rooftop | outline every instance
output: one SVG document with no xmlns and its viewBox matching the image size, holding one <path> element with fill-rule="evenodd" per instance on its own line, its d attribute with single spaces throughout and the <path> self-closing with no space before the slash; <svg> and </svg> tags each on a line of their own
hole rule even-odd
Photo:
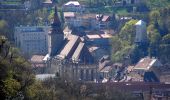
<svg viewBox="0 0 170 100">
<path fill-rule="evenodd" d="M 44 32 L 44 31 L 43 27 L 31 26 L 25 26 L 27 27 L 23 26 L 25 27 L 16 27 L 16 29 L 21 31 L 22 32 Z"/>
<path fill-rule="evenodd" d="M 37 80 L 44 80 L 50 78 L 54 78 L 55 76 L 55 74 L 37 74 L 36 77 Z"/>
<path fill-rule="evenodd" d="M 64 17 L 66 18 L 71 17 L 75 17 L 75 13 L 73 12 L 64 12 Z"/>
<path fill-rule="evenodd" d="M 75 61 L 79 60 L 80 55 L 82 51 L 85 44 L 80 42 L 72 57 L 72 60 L 77 60 Z"/>
<path fill-rule="evenodd" d="M 69 41 L 61 51 L 59 55 L 57 55 L 58 57 L 63 59 L 68 56 L 71 51 L 75 45 L 78 40 L 81 39 L 77 36 L 72 36 L 72 39 L 70 40 Z"/>
<path fill-rule="evenodd" d="M 145 57 L 147 58 L 142 58 L 136 65 L 134 68 L 135 69 L 139 69 L 148 70 L 154 65 L 157 60 L 158 59 L 153 58 Z"/>
<path fill-rule="evenodd" d="M 43 60 L 45 56 L 41 55 L 33 55 L 31 59 L 31 63 L 32 62 L 40 63 L 44 61 Z"/>
<path fill-rule="evenodd" d="M 71 5 L 79 6 L 81 4 L 77 1 L 70 1 L 65 4 L 66 6 Z"/>
<path fill-rule="evenodd" d="M 107 20 L 111 17 L 110 16 L 104 15 L 102 19 L 102 21 L 105 21 L 103 22 L 107 21 L 109 21 Z"/>
<path fill-rule="evenodd" d="M 46 0 L 42 3 L 51 4 L 53 3 L 52 0 Z"/>
<path fill-rule="evenodd" d="M 108 34 L 94 34 L 90 35 L 86 35 L 88 39 L 93 39 L 106 38 L 112 38 L 112 35 Z"/>
<path fill-rule="evenodd" d="M 134 25 L 146 25 L 146 23 L 144 21 L 140 20 Z"/>
</svg>

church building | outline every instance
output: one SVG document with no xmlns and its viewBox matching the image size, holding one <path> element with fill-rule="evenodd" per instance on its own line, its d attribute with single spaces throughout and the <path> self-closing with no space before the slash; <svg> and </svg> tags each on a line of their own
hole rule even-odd
<svg viewBox="0 0 170 100">
<path fill-rule="evenodd" d="M 86 42 L 85 44 L 84 39 L 78 36 L 74 35 L 69 36 L 68 38 L 64 38 L 64 34 L 62 29 L 61 27 L 61 23 L 59 19 L 57 11 L 57 7 L 55 7 L 54 19 L 52 24 L 51 25 L 51 29 L 49 33 L 48 34 L 48 53 L 45 58 L 49 64 L 49 65 L 54 72 L 59 74 L 60 76 L 61 77 L 65 79 L 78 80 L 92 81 L 95 79 L 96 75 L 96 73 L 97 65 L 94 64 L 92 55 L 90 53 L 87 47 L 86 46 Z"/>
</svg>

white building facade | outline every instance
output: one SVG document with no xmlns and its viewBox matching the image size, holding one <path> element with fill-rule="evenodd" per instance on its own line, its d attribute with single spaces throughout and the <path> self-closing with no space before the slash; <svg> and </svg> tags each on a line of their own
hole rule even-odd
<svg viewBox="0 0 170 100">
<path fill-rule="evenodd" d="M 15 31 L 14 36 L 15 45 L 25 54 L 28 54 L 30 56 L 36 54 L 44 55 L 45 54 L 48 52 L 48 38 L 47 38 L 49 30 L 50 30 L 50 27 L 48 26 L 23 26 L 19 27 L 15 27 Z"/>
</svg>

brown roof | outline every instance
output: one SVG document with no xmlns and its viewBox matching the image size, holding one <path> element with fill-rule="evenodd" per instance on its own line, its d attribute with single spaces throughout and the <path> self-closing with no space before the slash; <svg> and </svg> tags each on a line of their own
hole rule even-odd
<svg viewBox="0 0 170 100">
<path fill-rule="evenodd" d="M 152 68 L 153 64 L 158 60 L 156 59 L 152 59 L 154 58 L 145 57 L 147 58 L 142 58 L 137 64 L 134 68 L 134 69 L 138 69 L 149 70 L 150 68 L 151 66 Z"/>
<path fill-rule="evenodd" d="M 109 20 L 110 16 L 104 15 L 102 19 L 103 22 L 105 22 Z"/>
<path fill-rule="evenodd" d="M 77 36 L 73 36 L 71 40 L 69 40 L 69 41 L 64 47 L 61 51 L 59 55 L 56 56 L 60 57 L 58 58 L 65 59 L 65 57 L 68 57 L 75 47 L 76 45 L 80 40 L 81 39 Z"/>
<path fill-rule="evenodd" d="M 64 12 L 64 17 L 67 18 L 71 17 L 75 17 L 75 13 L 73 12 Z"/>
<path fill-rule="evenodd" d="M 43 60 L 45 56 L 41 55 L 33 55 L 31 59 L 31 62 L 35 63 L 34 62 L 36 63 L 40 63 L 44 61 Z"/>
</svg>

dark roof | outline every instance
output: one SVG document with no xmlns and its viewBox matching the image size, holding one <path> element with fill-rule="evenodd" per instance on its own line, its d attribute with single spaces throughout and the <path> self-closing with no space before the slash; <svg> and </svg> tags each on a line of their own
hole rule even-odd
<svg viewBox="0 0 170 100">
<path fill-rule="evenodd" d="M 72 60 L 78 61 L 82 51 L 85 44 L 81 42 L 80 42 L 74 53 L 72 57 Z"/>
</svg>

